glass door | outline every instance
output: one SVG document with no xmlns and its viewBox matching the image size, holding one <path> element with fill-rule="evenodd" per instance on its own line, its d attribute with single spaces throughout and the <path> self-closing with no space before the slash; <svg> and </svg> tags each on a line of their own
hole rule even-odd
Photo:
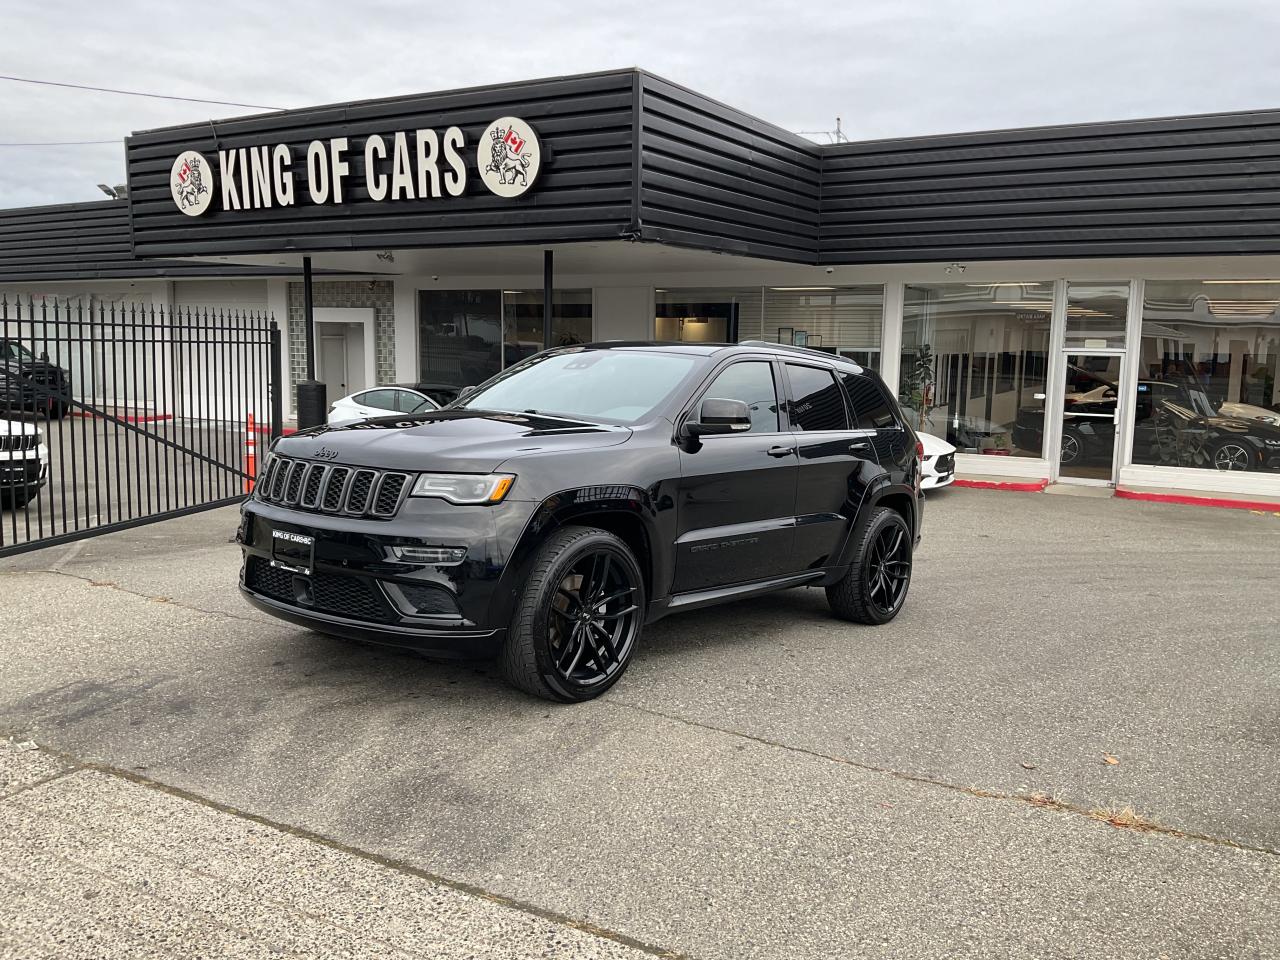
<svg viewBox="0 0 1280 960">
<path fill-rule="evenodd" d="M 1069 353 L 1065 356 L 1062 409 L 1058 448 L 1058 477 L 1062 481 L 1113 485 L 1116 473 L 1116 444 L 1119 424 L 1120 378 L 1123 354 L 1101 354 Z"/>
</svg>

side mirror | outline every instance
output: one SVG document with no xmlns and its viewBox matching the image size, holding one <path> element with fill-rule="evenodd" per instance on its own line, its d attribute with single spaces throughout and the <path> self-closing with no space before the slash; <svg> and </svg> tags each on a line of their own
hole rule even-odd
<svg viewBox="0 0 1280 960">
<path fill-rule="evenodd" d="M 707 398 L 702 402 L 698 420 L 687 420 L 683 427 L 683 434 L 688 437 L 729 434 L 751 430 L 751 419 L 749 407 L 745 402 L 738 400 L 715 398 Z"/>
<path fill-rule="evenodd" d="M 467 385 L 462 387 L 461 387 L 455 399 L 459 400 L 463 399 L 475 391 L 475 385 Z"/>
<path fill-rule="evenodd" d="M 39 359 L 44 362 L 48 362 L 48 355 L 46 351 L 42 351 L 39 356 Z"/>
</svg>

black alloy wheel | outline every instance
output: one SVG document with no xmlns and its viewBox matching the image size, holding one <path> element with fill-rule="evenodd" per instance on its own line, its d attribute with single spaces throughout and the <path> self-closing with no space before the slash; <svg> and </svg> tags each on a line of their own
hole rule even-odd
<svg viewBox="0 0 1280 960">
<path fill-rule="evenodd" d="M 872 546 L 870 563 L 866 572 L 868 603 L 887 619 L 896 613 L 905 598 L 911 571 L 911 556 L 908 533 L 902 526 L 886 525 L 878 534 Z"/>
<path fill-rule="evenodd" d="M 1213 464 L 1216 469 L 1222 471 L 1249 470 L 1251 465 L 1251 452 L 1245 443 L 1237 441 L 1228 441 L 1215 448 L 1213 455 Z"/>
<path fill-rule="evenodd" d="M 633 554 L 622 540 L 608 531 L 586 527 L 566 527 L 551 535 L 537 553 L 522 596 L 513 616 L 501 657 L 501 667 L 507 680 L 524 691 L 549 699 L 576 703 L 599 696 L 619 679 L 631 660 L 643 626 L 646 600 L 642 574 Z"/>
<path fill-rule="evenodd" d="M 614 553 L 606 548 L 582 555 L 561 579 L 550 608 L 551 620 L 548 626 L 550 648 L 557 673 L 567 683 L 581 687 L 596 685 L 609 678 L 625 664 L 638 630 L 640 613 L 636 601 L 639 589 Z"/>
<path fill-rule="evenodd" d="M 910 586 L 913 544 L 910 526 L 901 514 L 889 508 L 879 507 L 873 510 L 859 538 L 852 565 L 843 579 L 825 588 L 829 603 L 835 613 L 842 618 L 865 624 L 883 624 L 893 619 L 902 609 Z"/>
</svg>

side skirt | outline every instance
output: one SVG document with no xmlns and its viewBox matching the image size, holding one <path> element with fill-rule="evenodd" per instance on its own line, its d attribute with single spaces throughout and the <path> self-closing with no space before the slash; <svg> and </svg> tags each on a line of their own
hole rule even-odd
<svg viewBox="0 0 1280 960">
<path fill-rule="evenodd" d="M 825 569 L 816 569 L 793 575 L 698 591 L 677 594 L 664 601 L 658 601 L 651 605 L 646 622 L 652 622 L 672 613 L 710 606 L 732 600 L 748 598 L 807 584 L 814 584 L 824 581 L 832 571 Z"/>
</svg>

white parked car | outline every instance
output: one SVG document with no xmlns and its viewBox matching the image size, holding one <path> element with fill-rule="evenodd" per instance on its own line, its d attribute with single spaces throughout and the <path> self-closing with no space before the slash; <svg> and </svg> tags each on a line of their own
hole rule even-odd
<svg viewBox="0 0 1280 960">
<path fill-rule="evenodd" d="M 0 507 L 7 509 L 19 509 L 24 507 L 36 496 L 47 480 L 49 461 L 49 450 L 42 440 L 41 431 L 33 424 L 21 421 L 0 419 Z"/>
<path fill-rule="evenodd" d="M 414 414 L 440 409 L 440 405 L 429 396 L 412 388 L 400 386 L 383 386 L 368 389 L 334 401 L 331 405 L 327 420 L 329 425 L 341 425 L 378 417 L 394 416 L 399 413 Z"/>
<path fill-rule="evenodd" d="M 924 447 L 921 488 L 926 489 L 935 489 L 951 484 L 955 478 L 955 455 L 956 447 L 944 440 L 927 433 L 916 434 Z"/>
</svg>

